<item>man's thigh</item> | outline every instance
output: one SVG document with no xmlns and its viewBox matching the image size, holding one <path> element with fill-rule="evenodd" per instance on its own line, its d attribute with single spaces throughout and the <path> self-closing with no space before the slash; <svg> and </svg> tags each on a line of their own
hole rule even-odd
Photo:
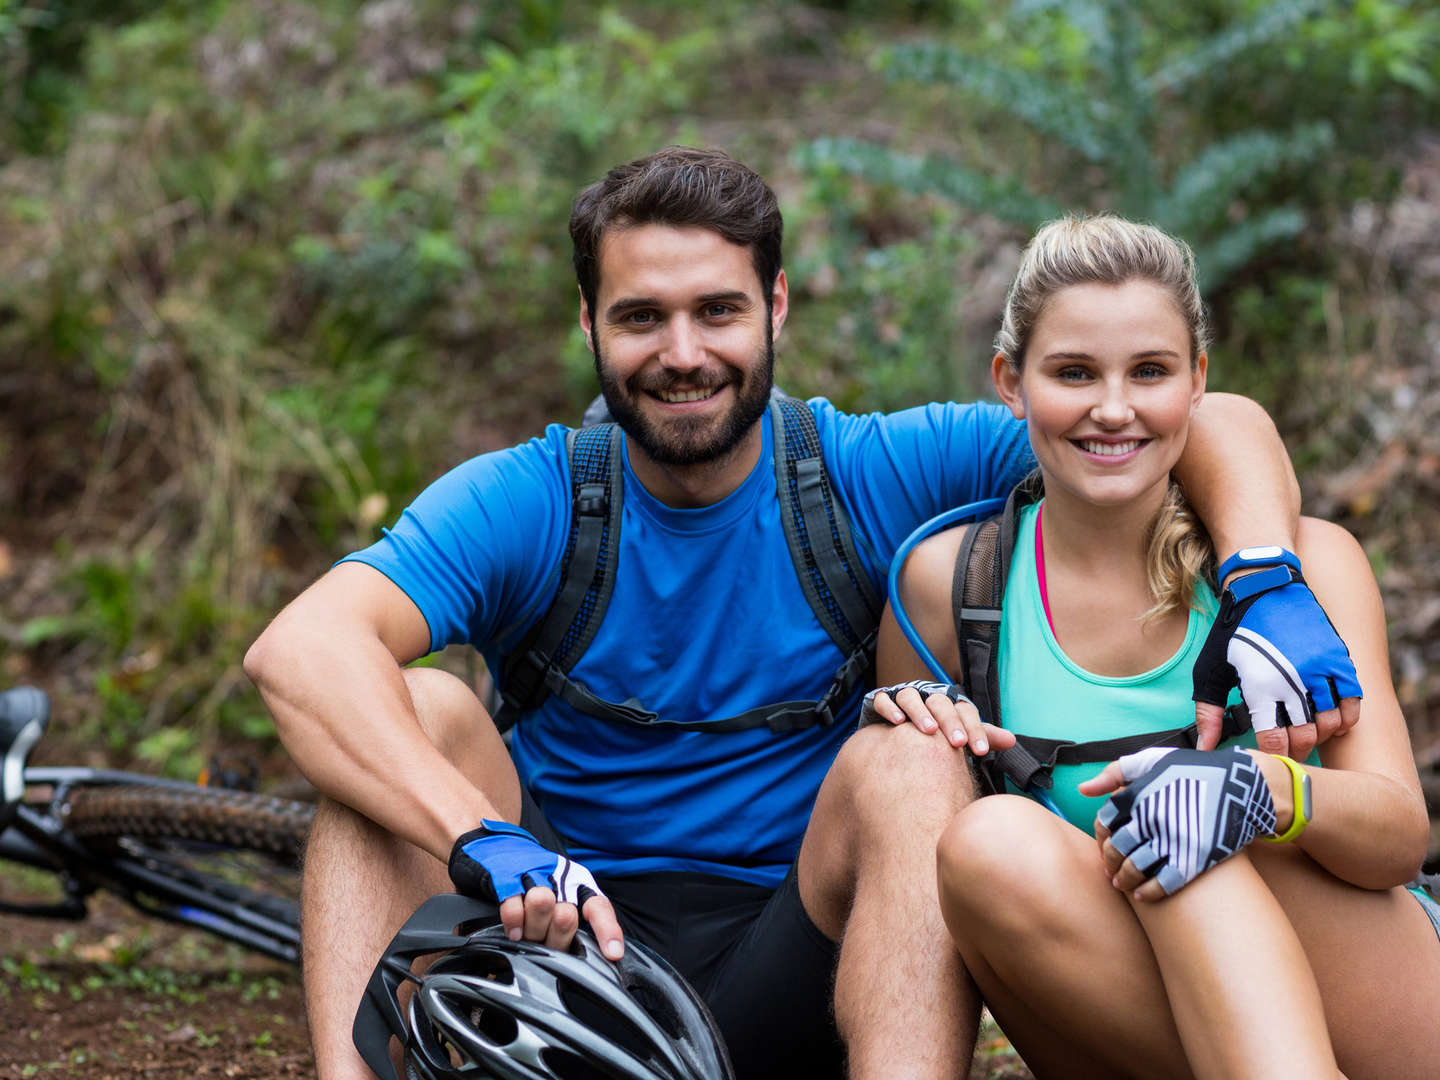
<svg viewBox="0 0 1440 1080">
<path fill-rule="evenodd" d="M 843 1057 L 831 1010 L 837 946 L 818 930 L 803 909 L 793 868 L 776 890 L 723 878 L 692 874 L 650 874 L 634 878 L 611 878 L 602 882 L 626 932 L 670 961 L 706 1001 L 726 1041 L 739 1080 L 774 1077 L 842 1077 Z"/>
</svg>

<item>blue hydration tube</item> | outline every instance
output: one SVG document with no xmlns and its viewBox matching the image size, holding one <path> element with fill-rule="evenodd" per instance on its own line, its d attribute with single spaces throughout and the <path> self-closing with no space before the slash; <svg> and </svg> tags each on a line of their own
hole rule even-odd
<svg viewBox="0 0 1440 1080">
<path fill-rule="evenodd" d="M 908 554 L 919 542 L 948 527 L 966 520 L 981 520 L 1003 510 L 1007 500 L 1003 497 L 969 503 L 944 512 L 923 523 L 910 534 L 898 548 L 892 561 L 888 578 L 888 598 L 892 613 L 900 629 L 916 653 L 939 682 L 950 684 L 952 679 L 931 651 L 905 612 L 898 585 L 899 573 Z M 1025 789 L 1027 794 L 1042 806 L 1063 818 L 1063 813 L 1050 795 L 1042 788 L 1032 784 Z"/>
</svg>

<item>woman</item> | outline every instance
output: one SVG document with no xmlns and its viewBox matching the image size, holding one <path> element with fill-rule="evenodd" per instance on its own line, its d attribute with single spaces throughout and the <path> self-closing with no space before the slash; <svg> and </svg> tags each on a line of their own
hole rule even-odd
<svg viewBox="0 0 1440 1080">
<path fill-rule="evenodd" d="M 1440 916 L 1404 888 L 1424 857 L 1429 828 L 1405 726 L 1389 676 L 1383 611 L 1367 558 L 1341 528 L 1304 518 L 1296 539 L 1307 580 L 1352 652 L 1364 694 L 1364 719 L 1300 765 L 1256 750 L 1253 734 L 1206 751 L 1144 751 L 1108 765 L 1056 767 L 1053 792 L 1065 819 L 1013 793 L 976 800 L 955 819 L 939 845 L 939 888 L 951 937 L 995 1016 L 1032 1069 L 1041 1076 L 1433 1076 L 1440 1067 Z M 1189 248 L 1154 228 L 1102 217 L 1050 223 L 1029 244 L 1009 297 L 991 373 L 1002 400 L 1027 423 L 1044 497 L 1023 510 L 1004 601 L 998 674 L 1006 729 L 1080 741 L 1183 726 L 1192 713 L 1190 669 L 1217 609 L 1210 543 L 1169 478 L 1206 385 L 1206 331 Z M 950 672 L 959 668 L 950 590 L 962 529 L 921 543 L 902 570 L 901 593 L 915 626 Z M 981 727 L 972 707 L 899 687 L 874 699 L 879 718 L 953 732 L 955 744 L 1005 746 L 1011 737 Z M 924 667 L 887 617 L 878 656 L 881 684 L 928 677 Z"/>
</svg>

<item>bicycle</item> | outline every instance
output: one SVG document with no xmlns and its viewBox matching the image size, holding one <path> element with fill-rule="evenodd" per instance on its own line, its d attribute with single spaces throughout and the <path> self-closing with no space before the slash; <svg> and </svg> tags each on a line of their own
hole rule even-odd
<svg viewBox="0 0 1440 1080">
<path fill-rule="evenodd" d="M 44 692 L 27 686 L 0 692 L 0 859 L 54 873 L 63 888 L 63 900 L 29 903 L 0 899 L 0 914 L 82 920 L 88 915 L 87 898 L 101 888 L 119 897 L 145 915 L 204 930 L 257 952 L 293 963 L 299 963 L 298 864 L 314 811 L 313 805 L 258 794 L 168 780 L 136 773 L 83 767 L 35 767 L 26 761 L 48 725 L 49 703 Z"/>
</svg>

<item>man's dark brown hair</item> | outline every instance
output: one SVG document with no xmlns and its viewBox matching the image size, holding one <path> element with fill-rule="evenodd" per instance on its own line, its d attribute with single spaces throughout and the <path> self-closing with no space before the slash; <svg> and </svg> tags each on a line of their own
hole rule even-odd
<svg viewBox="0 0 1440 1080">
<path fill-rule="evenodd" d="M 607 228 L 637 225 L 698 226 L 712 229 L 731 242 L 749 247 L 768 311 L 775 282 L 781 268 L 782 221 L 775 194 L 757 174 L 722 151 L 672 146 L 645 157 L 617 167 L 581 192 L 575 200 L 570 221 L 574 265 L 581 292 L 593 316 L 596 311 L 600 243 Z"/>
</svg>

